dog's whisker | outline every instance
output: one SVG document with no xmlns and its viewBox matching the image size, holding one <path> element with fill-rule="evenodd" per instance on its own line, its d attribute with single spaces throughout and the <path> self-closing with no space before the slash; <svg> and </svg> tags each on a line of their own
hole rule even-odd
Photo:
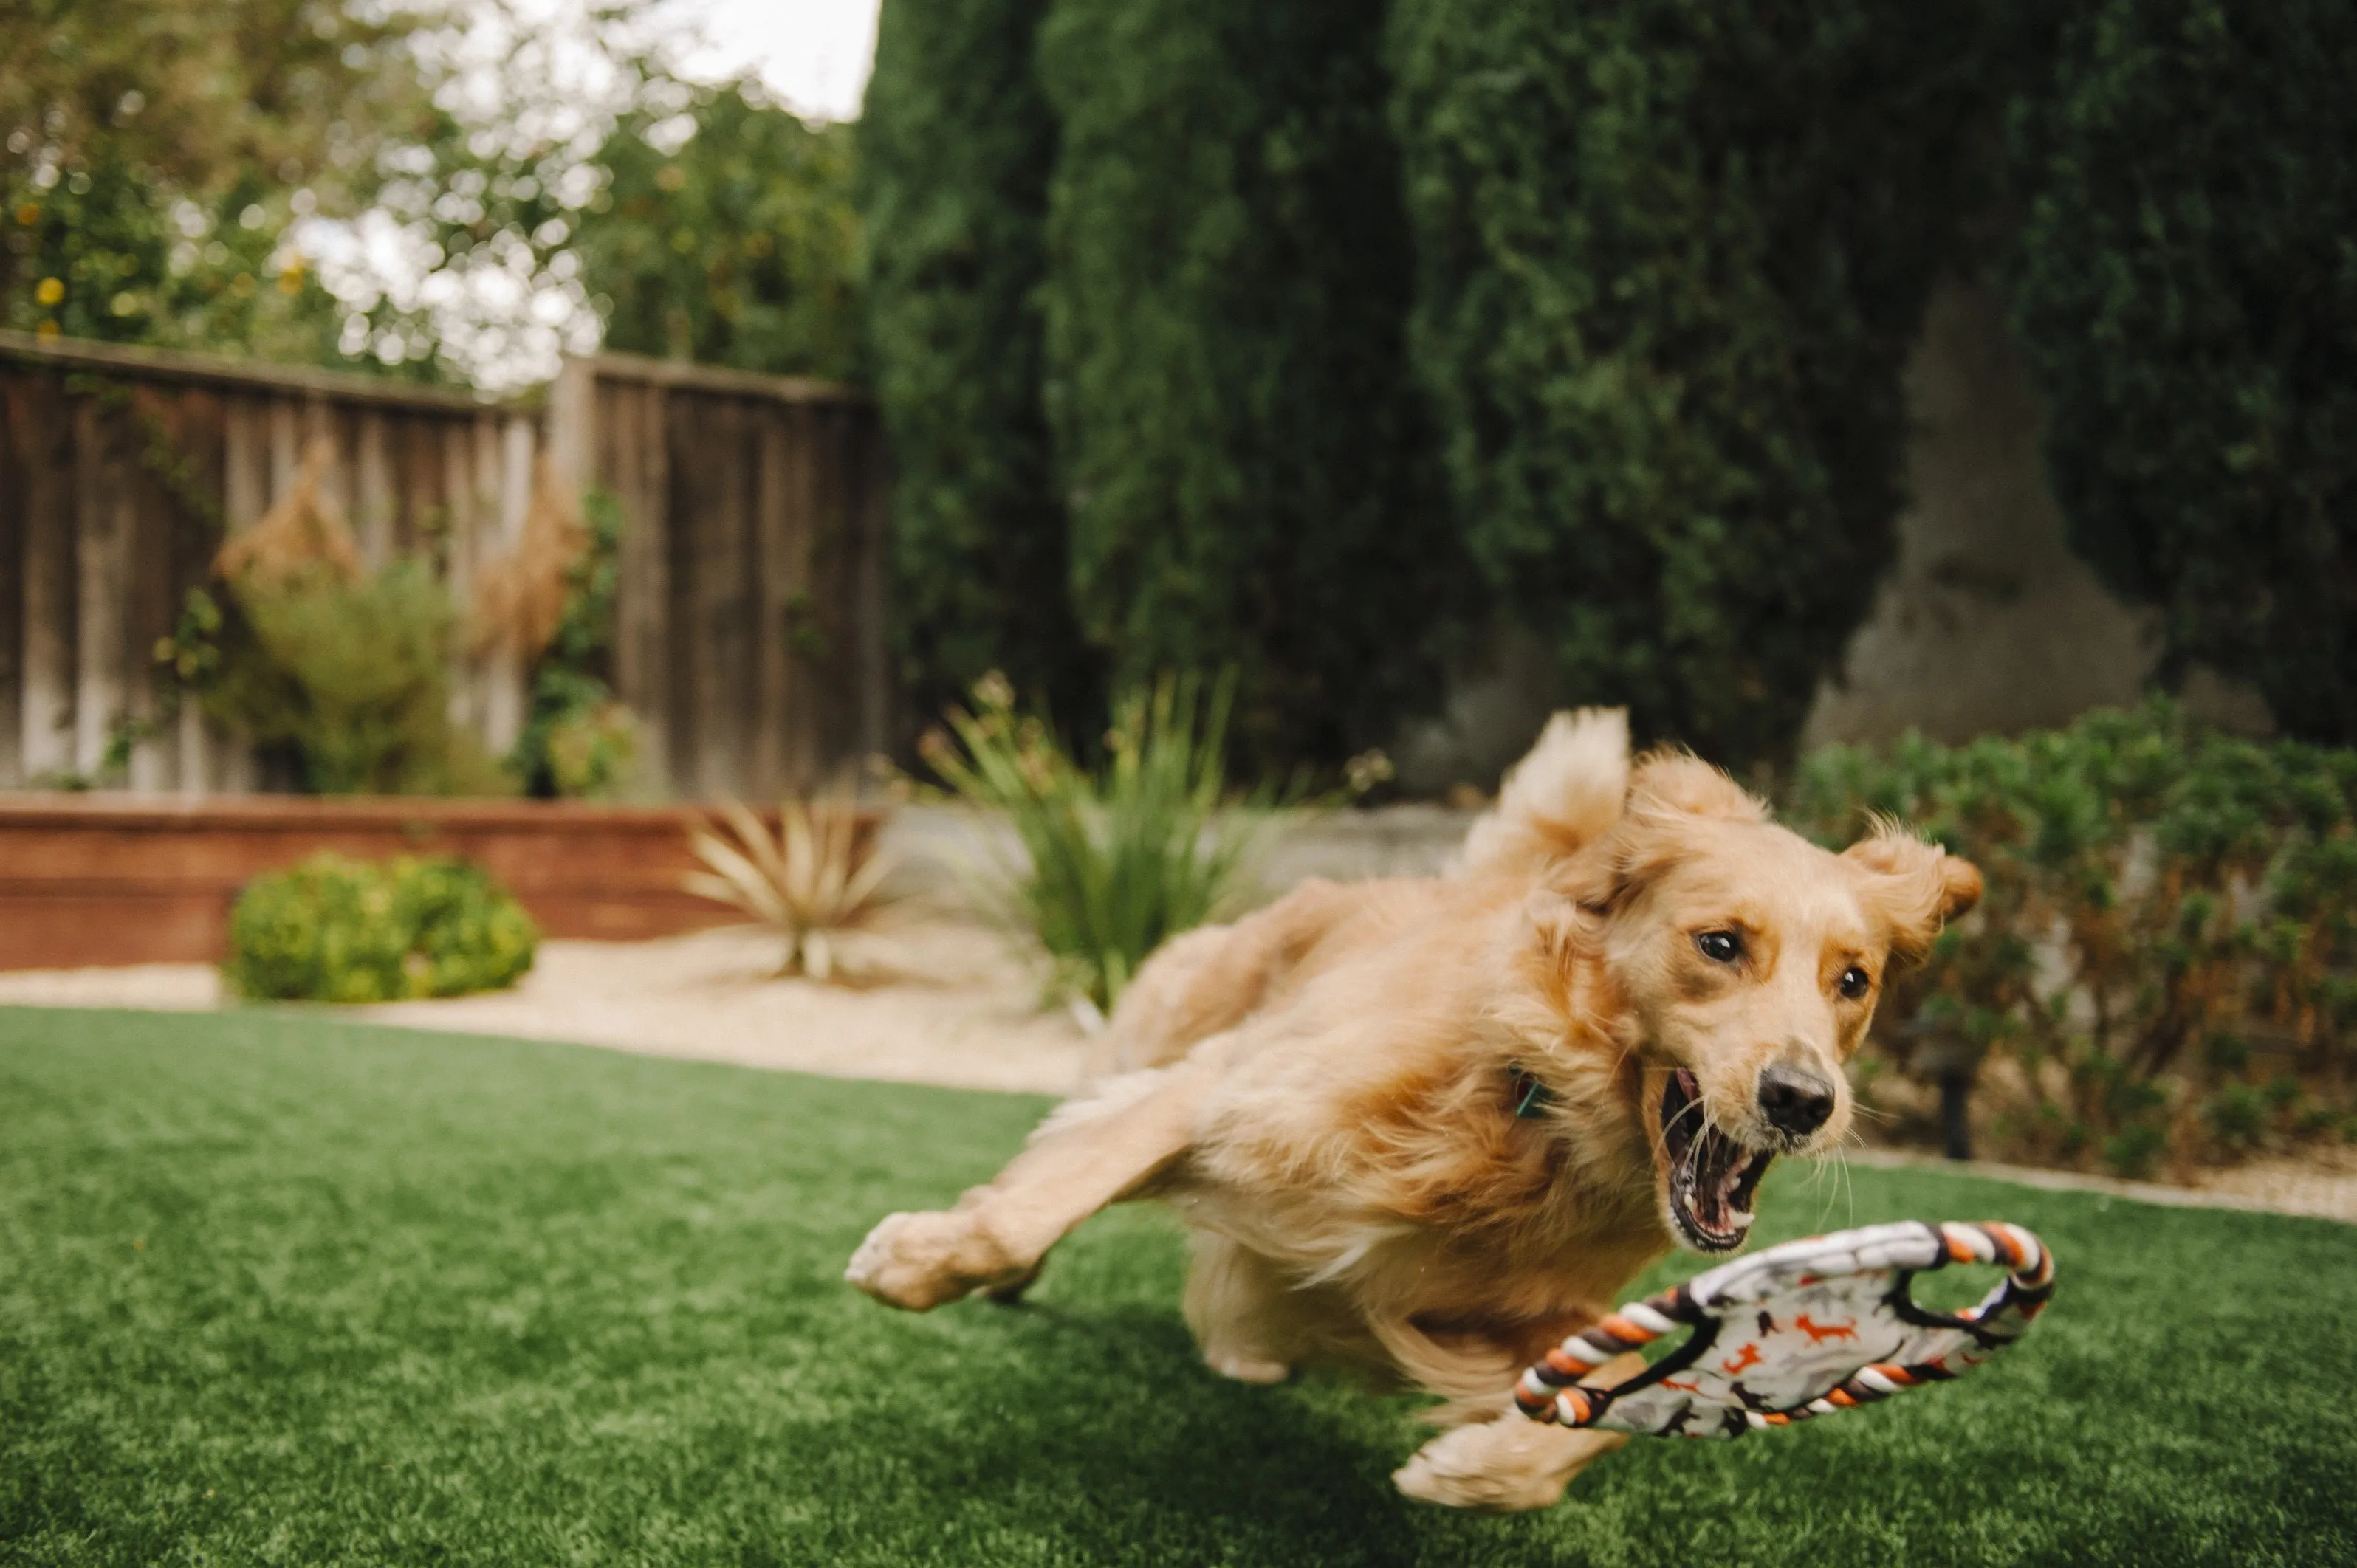
<svg viewBox="0 0 2357 1568">
<path fill-rule="evenodd" d="M 1658 1138 L 1652 1140 L 1653 1151 L 1658 1155 L 1667 1157 L 1669 1134 L 1672 1128 L 1677 1126 L 1691 1113 L 1700 1118 L 1702 1123 L 1693 1143 L 1688 1145 L 1687 1157 L 1691 1157 L 1700 1142 L 1700 1133 L 1710 1125 L 1699 1098 L 1690 1098 L 1675 1116 L 1663 1122 Z"/>
</svg>

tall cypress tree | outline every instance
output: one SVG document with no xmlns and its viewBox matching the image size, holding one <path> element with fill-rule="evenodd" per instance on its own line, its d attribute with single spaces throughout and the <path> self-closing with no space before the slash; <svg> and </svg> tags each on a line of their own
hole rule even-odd
<svg viewBox="0 0 2357 1568">
<path fill-rule="evenodd" d="M 1236 744 L 1254 764 L 1334 758 L 1380 737 L 1435 685 L 1435 643 L 1452 609 L 1459 553 L 1438 501 L 1435 454 L 1405 357 L 1414 263 L 1388 125 L 1380 8 L 1357 0 L 1056 0 L 1041 39 L 1042 70 L 1063 136 L 1052 195 L 1049 406 L 1071 515 L 1074 596 L 1086 633 L 1113 656 L 1115 680 L 1132 683 L 1162 670 L 1235 668 L 1241 677 Z"/>
<path fill-rule="evenodd" d="M 1569 692 L 1579 701 L 1629 704 L 1642 733 L 1684 740 L 1728 763 L 1778 756 L 1792 744 L 1820 680 L 1835 666 L 1894 549 L 1904 427 L 1900 372 L 1937 267 L 1961 252 L 1959 227 L 1986 202 L 2002 73 L 1988 69 L 2000 30 L 1964 0 L 1829 0 L 1812 5 L 1721 5 L 1697 0 L 1395 0 L 1392 12 L 1396 112 L 1422 263 L 1415 342 L 1446 429 L 1450 474 L 1471 549 L 1499 599 L 1556 648 Z"/>
<path fill-rule="evenodd" d="M 1042 394 L 1043 225 L 1058 135 L 1034 68 L 1034 41 L 1047 0 L 893 0 L 881 10 L 876 63 L 857 133 L 863 214 L 869 252 L 869 330 L 876 389 L 895 458 L 896 627 L 909 694 L 928 714 L 992 668 L 1002 669 L 1029 698 L 1045 697 L 1059 714 L 1090 717 L 1098 700 L 1094 659 L 1080 645 L 1069 603 L 1067 518 L 1055 485 Z"/>
<path fill-rule="evenodd" d="M 2204 660 L 2259 685 L 2284 727 L 2306 739 L 2357 743 L 2357 12 L 2342 0 L 2293 0 L 2241 7 L 2203 0 L 2108 0 L 2067 9 L 2047 91 L 2022 102 L 2011 121 L 2025 220 L 2007 274 L 2018 322 L 2052 409 L 2046 457 L 2075 546 L 2115 589 L 2158 608 L 2171 663 Z"/>
</svg>

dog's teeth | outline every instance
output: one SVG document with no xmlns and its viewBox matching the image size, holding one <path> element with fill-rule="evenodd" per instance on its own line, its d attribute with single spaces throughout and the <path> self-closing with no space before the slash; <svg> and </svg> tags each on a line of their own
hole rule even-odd
<svg viewBox="0 0 2357 1568">
<path fill-rule="evenodd" d="M 1740 1228 L 1749 1227 L 1756 1216 L 1749 1211 L 1729 1209 L 1728 1218 L 1734 1226 Z"/>
</svg>

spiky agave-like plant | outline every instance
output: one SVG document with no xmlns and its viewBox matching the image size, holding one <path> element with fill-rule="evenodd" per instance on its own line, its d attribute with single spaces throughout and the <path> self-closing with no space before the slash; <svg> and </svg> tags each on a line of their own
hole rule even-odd
<svg viewBox="0 0 2357 1568">
<path fill-rule="evenodd" d="M 841 938 L 853 933 L 874 933 L 905 905 L 906 897 L 883 886 L 896 863 L 863 832 L 859 814 L 847 800 L 804 800 L 789 798 L 781 801 L 776 836 L 743 804 L 730 800 L 718 807 L 726 831 L 705 822 L 690 829 L 690 848 L 706 869 L 685 875 L 684 889 L 735 908 L 778 931 L 786 944 L 780 974 L 800 974 L 822 983 L 832 980 L 839 969 Z"/>
</svg>

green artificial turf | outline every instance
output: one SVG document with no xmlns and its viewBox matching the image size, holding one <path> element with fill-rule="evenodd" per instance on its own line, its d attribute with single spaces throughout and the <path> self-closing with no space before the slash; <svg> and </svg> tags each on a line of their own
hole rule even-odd
<svg viewBox="0 0 2357 1568">
<path fill-rule="evenodd" d="M 1790 1171 L 1766 1195 L 1761 1240 L 1898 1217 L 2006 1217 L 2037 1228 L 2062 1262 L 2057 1303 L 2022 1348 L 1975 1378 L 1812 1426 L 1723 1444 L 1641 1442 L 1598 1465 L 1548 1513 L 1482 1519 L 1406 1503 L 1385 1478 L 1420 1440 L 1414 1403 L 1316 1379 L 1272 1391 L 1225 1383 L 1199 1368 L 1176 1309 L 1182 1251 L 1160 1215 L 1126 1209 L 1092 1221 L 1060 1251 L 1025 1308 L 966 1304 L 920 1318 L 885 1311 L 839 1283 L 842 1261 L 877 1215 L 946 1200 L 1016 1148 L 1039 1101 L 770 1074 L 554 1046 L 380 1030 L 287 1013 L 176 1017 L 0 1010 L 0 1560 L 28 1563 L 2346 1563 L 2357 1559 L 2357 1229 L 2022 1189 L 1933 1172 L 1856 1172 L 1854 1206 Z"/>
</svg>

